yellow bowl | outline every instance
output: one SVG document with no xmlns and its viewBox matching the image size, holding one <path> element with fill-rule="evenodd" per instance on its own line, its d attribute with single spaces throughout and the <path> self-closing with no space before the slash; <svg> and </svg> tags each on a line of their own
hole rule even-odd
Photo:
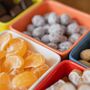
<svg viewBox="0 0 90 90">
<path fill-rule="evenodd" d="M 28 8 L 24 11 L 22 12 L 14 18 L 11 20 L 7 22 L 0 22 L 0 32 L 4 31 L 5 30 L 9 29 L 9 26 L 13 24 L 14 22 L 25 14 L 26 14 L 28 10 L 30 10 L 35 7 L 44 0 L 31 0 L 35 3 L 33 5 Z"/>
</svg>

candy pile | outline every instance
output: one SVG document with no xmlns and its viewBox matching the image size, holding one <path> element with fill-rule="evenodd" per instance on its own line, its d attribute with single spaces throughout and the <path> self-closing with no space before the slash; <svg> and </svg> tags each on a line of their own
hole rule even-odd
<svg viewBox="0 0 90 90">
<path fill-rule="evenodd" d="M 12 34 L 8 33 L 3 33 L 5 34 L 0 35 L 0 90 L 27 90 L 35 81 L 39 79 L 41 75 L 45 73 L 49 68 L 50 67 L 46 64 L 44 56 L 43 56 L 39 53 L 35 52 L 32 50 L 30 49 L 32 48 L 30 44 L 23 39 L 21 38 L 13 38 Z"/>
<path fill-rule="evenodd" d="M 86 70 L 83 72 L 82 72 L 78 70 L 74 70 L 69 74 L 68 78 L 66 77 L 65 77 L 57 82 L 47 89 L 45 90 L 90 90 L 90 70 Z"/>
<path fill-rule="evenodd" d="M 30 24 L 27 26 L 27 30 L 22 33 L 24 33 L 42 42 L 55 49 L 62 51 L 68 50 L 80 37 L 81 35 L 87 31 L 85 27 L 84 26 L 80 26 L 78 22 L 70 17 L 68 14 L 64 13 L 58 16 L 56 13 L 52 12 L 50 13 L 48 13 L 43 16 L 39 15 L 37 15 L 33 16 L 32 20 L 32 24 Z"/>
<path fill-rule="evenodd" d="M 83 50 L 80 54 L 80 58 L 82 59 L 79 60 L 81 63 L 90 67 L 90 49 L 87 49 Z"/>
<path fill-rule="evenodd" d="M 5 22 L 10 20 L 16 16 L 24 10 L 29 6 L 32 4 L 32 0 L 8 0 L 10 1 L 6 0 L 0 0 L 0 21 Z"/>
</svg>

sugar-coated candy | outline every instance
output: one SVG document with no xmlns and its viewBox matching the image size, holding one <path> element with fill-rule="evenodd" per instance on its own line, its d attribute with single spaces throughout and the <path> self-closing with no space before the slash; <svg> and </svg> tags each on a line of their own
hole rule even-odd
<svg viewBox="0 0 90 90">
<path fill-rule="evenodd" d="M 51 48 L 57 49 L 58 45 L 57 47 L 57 44 L 53 43 L 48 43 L 48 46 L 53 47 Z"/>
<path fill-rule="evenodd" d="M 44 29 L 42 28 L 44 27 L 38 27 L 34 29 L 32 33 L 33 37 L 40 37 L 44 35 L 45 33 Z"/>
<path fill-rule="evenodd" d="M 39 15 L 35 15 L 32 19 L 32 22 L 34 26 L 41 26 L 45 25 L 45 21 L 44 17 L 43 17 Z"/>
<path fill-rule="evenodd" d="M 81 84 L 77 90 L 90 90 L 90 85 L 84 84 L 82 84 L 82 86 Z"/>
<path fill-rule="evenodd" d="M 75 85 L 78 86 L 78 83 L 79 85 L 81 78 L 81 74 L 80 76 L 81 72 L 77 71 L 76 72 L 75 70 L 71 72 L 68 77 L 71 82 Z"/>
<path fill-rule="evenodd" d="M 65 14 L 60 15 L 60 21 L 62 25 L 66 25 L 70 24 L 72 20 L 70 16 L 68 14 L 64 13 Z"/>
<path fill-rule="evenodd" d="M 90 69 L 88 69 L 84 71 L 82 75 L 83 82 L 89 84 L 90 84 Z"/>
<path fill-rule="evenodd" d="M 48 24 L 47 24 L 43 26 L 44 31 L 45 29 L 45 34 L 48 34 L 49 32 L 50 25 Z"/>
<path fill-rule="evenodd" d="M 80 28 L 78 24 L 79 23 L 72 23 L 68 25 L 67 28 L 67 34 L 72 35 L 70 34 L 77 33 L 78 33 L 80 29 Z"/>
<path fill-rule="evenodd" d="M 34 25 L 30 24 L 27 26 L 27 31 L 31 33 L 32 33 L 32 32 L 34 29 L 35 28 Z"/>
<path fill-rule="evenodd" d="M 76 90 L 75 86 L 73 84 L 69 83 L 65 83 L 65 84 L 61 86 L 58 90 Z"/>
<path fill-rule="evenodd" d="M 56 13 L 52 12 L 51 12 L 48 17 L 48 23 L 51 24 L 59 23 L 59 19 Z"/>
<path fill-rule="evenodd" d="M 65 81 L 64 80 L 60 80 L 58 81 L 54 84 L 45 90 L 59 90 L 61 86 L 65 84 Z"/>
<path fill-rule="evenodd" d="M 68 41 L 66 41 L 59 44 L 59 48 L 62 52 L 63 51 L 67 50 L 71 47 L 72 43 Z"/>
<path fill-rule="evenodd" d="M 57 34 L 53 33 L 54 34 L 49 34 L 49 38 L 50 42 L 54 43 L 58 43 L 63 41 L 63 38 L 67 39 L 63 36 L 61 34 L 60 36 L 57 32 Z"/>
<path fill-rule="evenodd" d="M 41 41 L 45 43 L 49 43 L 50 42 L 49 37 L 49 35 L 48 34 L 44 35 L 41 39 Z"/>
<path fill-rule="evenodd" d="M 54 24 L 52 25 L 51 25 L 49 29 L 49 33 L 52 34 L 52 33 L 57 34 L 57 33 L 61 35 L 63 35 L 65 33 L 65 29 L 64 31 L 65 27 L 64 29 L 63 26 L 59 24 Z"/>
<path fill-rule="evenodd" d="M 69 41 L 73 43 L 77 41 L 80 37 L 81 35 L 79 33 L 75 33 L 73 34 L 69 37 Z"/>
</svg>

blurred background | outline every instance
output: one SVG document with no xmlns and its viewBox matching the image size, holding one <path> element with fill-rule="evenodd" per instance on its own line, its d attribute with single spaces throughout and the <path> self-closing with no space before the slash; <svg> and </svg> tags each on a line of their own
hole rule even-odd
<svg viewBox="0 0 90 90">
<path fill-rule="evenodd" d="M 90 14 L 90 0 L 58 0 L 56 1 L 61 2 L 72 7 L 80 10 L 89 14 Z"/>
</svg>

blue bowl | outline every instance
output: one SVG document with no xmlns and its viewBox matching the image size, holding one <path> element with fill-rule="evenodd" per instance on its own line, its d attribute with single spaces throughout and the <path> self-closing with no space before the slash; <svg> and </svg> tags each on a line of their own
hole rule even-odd
<svg viewBox="0 0 90 90">
<path fill-rule="evenodd" d="M 80 59 L 80 55 L 81 51 L 85 50 L 86 49 L 90 49 L 90 32 L 76 45 L 78 46 L 75 46 L 74 50 L 73 48 L 70 54 L 69 55 L 69 59 L 87 68 L 89 67 L 83 64 L 78 61 Z"/>
</svg>

